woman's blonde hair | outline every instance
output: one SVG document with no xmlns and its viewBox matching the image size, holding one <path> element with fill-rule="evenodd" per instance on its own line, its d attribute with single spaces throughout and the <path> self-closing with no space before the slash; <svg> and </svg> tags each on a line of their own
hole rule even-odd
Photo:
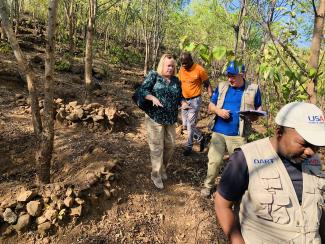
<svg viewBox="0 0 325 244">
<path fill-rule="evenodd" d="M 176 62 L 172 55 L 170 54 L 163 54 L 161 58 L 160 59 L 159 64 L 158 62 L 157 73 L 160 75 L 162 75 L 164 64 L 166 59 L 170 59 L 173 60 L 173 65 L 174 70 L 173 75 L 176 76 Z"/>
</svg>

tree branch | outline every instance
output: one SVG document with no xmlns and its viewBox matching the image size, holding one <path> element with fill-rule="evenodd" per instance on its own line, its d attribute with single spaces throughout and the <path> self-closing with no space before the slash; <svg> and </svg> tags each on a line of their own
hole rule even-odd
<svg viewBox="0 0 325 244">
<path fill-rule="evenodd" d="M 108 7 L 102 11 L 101 12 L 99 11 L 98 10 L 99 14 L 98 12 L 98 17 L 102 15 L 104 13 L 108 11 L 119 2 L 121 1 L 119 0 L 117 0 Z M 98 5 L 98 9 L 102 6 L 106 5 L 108 3 L 105 3 L 99 6 Z"/>
</svg>

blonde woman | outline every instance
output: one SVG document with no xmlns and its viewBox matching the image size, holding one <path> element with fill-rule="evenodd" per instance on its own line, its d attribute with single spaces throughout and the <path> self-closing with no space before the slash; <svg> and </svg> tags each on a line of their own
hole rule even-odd
<svg viewBox="0 0 325 244">
<path fill-rule="evenodd" d="M 150 154 L 152 167 L 151 178 L 155 186 L 160 189 L 164 188 L 163 180 L 167 180 L 166 167 L 174 151 L 175 137 L 176 133 L 175 130 L 178 113 L 178 108 L 181 103 L 182 95 L 180 82 L 176 76 L 176 63 L 172 55 L 164 54 L 161 58 L 156 72 L 154 71 L 149 72 L 139 92 L 140 96 L 143 101 L 151 101 L 152 103 L 150 107 L 146 110 L 145 121 L 148 137 L 148 142 L 150 150 Z"/>
</svg>

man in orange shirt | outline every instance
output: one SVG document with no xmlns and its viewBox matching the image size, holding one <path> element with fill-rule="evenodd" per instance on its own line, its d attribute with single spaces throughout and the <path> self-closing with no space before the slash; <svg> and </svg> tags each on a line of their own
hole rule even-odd
<svg viewBox="0 0 325 244">
<path fill-rule="evenodd" d="M 205 140 L 200 131 L 196 127 L 197 119 L 199 111 L 202 101 L 201 92 L 202 94 L 202 85 L 207 89 L 210 97 L 212 96 L 212 88 L 209 81 L 208 76 L 204 68 L 198 64 L 193 62 L 192 56 L 189 52 L 185 52 L 181 54 L 180 59 L 182 66 L 179 71 L 178 77 L 181 82 L 182 92 L 184 99 L 182 103 L 182 116 L 183 128 L 186 127 L 188 132 L 188 138 L 184 152 L 184 156 L 187 156 L 191 154 L 193 145 L 193 138 L 200 142 L 200 151 L 204 151 Z"/>
</svg>

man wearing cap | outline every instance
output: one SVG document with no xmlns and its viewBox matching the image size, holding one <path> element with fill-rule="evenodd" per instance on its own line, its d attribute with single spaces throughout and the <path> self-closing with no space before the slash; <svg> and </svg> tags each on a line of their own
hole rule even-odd
<svg viewBox="0 0 325 244">
<path fill-rule="evenodd" d="M 213 94 L 209 105 L 209 109 L 211 112 L 216 114 L 214 124 L 212 128 L 212 136 L 208 154 L 208 166 L 207 175 L 204 183 L 204 187 L 201 191 L 201 196 L 206 197 L 210 196 L 215 185 L 215 180 L 223 163 L 223 159 L 226 149 L 231 154 L 235 149 L 246 143 L 246 139 L 250 132 L 251 125 L 251 121 L 257 118 L 247 116 L 243 117 L 239 117 L 239 111 L 246 110 L 261 110 L 261 94 L 257 84 L 252 84 L 244 78 L 245 65 L 239 65 L 234 61 L 230 61 L 227 67 L 227 82 L 220 82 Z"/>
<path fill-rule="evenodd" d="M 317 152 L 320 146 L 325 146 L 325 124 L 324 115 L 318 107 L 312 104 L 301 102 L 293 102 L 284 106 L 277 115 L 275 121 L 278 126 L 273 137 L 263 139 L 244 145 L 231 156 L 222 176 L 215 199 L 216 214 L 222 228 L 232 243 L 294 243 L 308 243 L 319 244 L 325 241 L 325 231 L 319 229 L 325 227 L 324 204 L 324 199 L 322 195 L 325 189 L 325 175 L 321 168 L 321 160 Z M 233 205 L 240 200 L 239 219 L 232 209 Z"/>
<path fill-rule="evenodd" d="M 184 156 L 188 156 L 191 154 L 193 145 L 193 138 L 200 142 L 200 151 L 204 150 L 205 141 L 203 136 L 196 126 L 198 114 L 201 106 L 202 100 L 201 94 L 202 92 L 202 84 L 207 90 L 210 98 L 212 94 L 212 88 L 209 81 L 208 76 L 204 68 L 198 64 L 193 62 L 192 56 L 189 52 L 185 52 L 181 54 L 180 59 L 182 66 L 179 71 L 178 77 L 181 82 L 182 92 L 184 99 L 182 103 L 182 117 L 183 129 L 187 129 L 188 137 L 184 152 Z"/>
</svg>

